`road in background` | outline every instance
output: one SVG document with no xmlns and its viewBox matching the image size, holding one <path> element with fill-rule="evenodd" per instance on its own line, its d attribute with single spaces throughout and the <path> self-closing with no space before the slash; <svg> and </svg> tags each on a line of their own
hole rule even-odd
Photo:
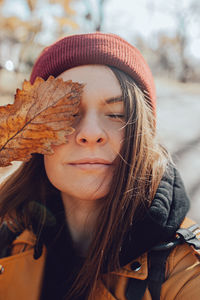
<svg viewBox="0 0 200 300">
<path fill-rule="evenodd" d="M 184 181 L 186 189 L 191 200 L 191 208 L 189 214 L 194 220 L 200 223 L 200 88 L 199 84 L 190 83 L 190 84 L 177 83 L 173 81 L 161 79 L 156 79 L 157 97 L 157 106 L 158 130 L 162 143 L 165 145 L 172 155 L 173 159 L 177 166 Z"/>
</svg>

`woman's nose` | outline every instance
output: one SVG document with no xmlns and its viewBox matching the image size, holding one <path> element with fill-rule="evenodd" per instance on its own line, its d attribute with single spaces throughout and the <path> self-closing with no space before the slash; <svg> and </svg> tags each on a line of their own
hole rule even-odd
<svg viewBox="0 0 200 300">
<path fill-rule="evenodd" d="M 80 125 L 80 128 L 77 130 L 76 141 L 78 144 L 86 146 L 100 144 L 98 145 L 103 145 L 106 143 L 107 139 L 107 133 L 106 133 L 104 128 L 101 126 L 100 122 L 97 117 L 93 116 L 88 116 L 83 119 Z"/>
</svg>

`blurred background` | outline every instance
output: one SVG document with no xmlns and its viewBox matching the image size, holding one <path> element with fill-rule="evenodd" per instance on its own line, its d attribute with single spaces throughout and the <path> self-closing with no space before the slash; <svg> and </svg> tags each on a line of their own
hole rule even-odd
<svg viewBox="0 0 200 300">
<path fill-rule="evenodd" d="M 24 79 L 28 80 L 32 66 L 36 58 L 43 48 L 63 36 L 79 33 L 99 31 L 115 33 L 120 35 L 138 48 L 143 54 L 151 68 L 156 81 L 157 99 L 158 130 L 161 141 L 169 150 L 184 180 L 187 191 L 191 199 L 191 208 L 189 214 L 193 219 L 200 223 L 200 83 L 200 0 L 184 0 L 180 1 L 174 0 L 137 0 L 41 0 L 0 0 L 0 105 L 13 104 L 16 88 L 21 88 Z M 12 167 L 0 168 L 0 182 L 20 164 L 14 162 Z"/>
</svg>

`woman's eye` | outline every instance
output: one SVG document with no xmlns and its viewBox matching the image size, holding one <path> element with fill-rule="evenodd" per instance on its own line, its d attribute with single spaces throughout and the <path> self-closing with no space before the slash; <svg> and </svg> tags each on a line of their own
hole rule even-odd
<svg viewBox="0 0 200 300">
<path fill-rule="evenodd" d="M 122 114 L 109 114 L 108 116 L 111 118 L 117 119 L 120 118 L 118 119 L 123 119 L 124 117 L 124 115 Z"/>
</svg>

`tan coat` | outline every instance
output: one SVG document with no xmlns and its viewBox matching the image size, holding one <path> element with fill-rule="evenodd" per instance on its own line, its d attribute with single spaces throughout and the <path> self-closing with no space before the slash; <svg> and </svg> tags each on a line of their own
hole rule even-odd
<svg viewBox="0 0 200 300">
<path fill-rule="evenodd" d="M 45 248 L 42 255 L 38 260 L 34 260 L 33 256 L 35 240 L 35 236 L 31 232 L 26 230 L 13 243 L 12 255 L 8 257 L 0 259 L 0 300 L 39 300 L 46 255 L 46 250 Z M 185 243 L 174 248 L 167 259 L 166 272 L 166 280 L 162 286 L 161 293 L 161 300 L 200 300 L 200 266 L 199 253 Z M 141 263 L 141 268 L 135 271 L 131 270 L 131 265 L 133 262 L 124 267 L 119 271 L 104 276 L 98 284 L 94 300 L 126 300 L 125 293 L 127 283 L 129 278 L 134 278 L 143 280 L 147 278 L 148 272 L 147 254 L 145 253 L 135 261 Z M 152 299 L 148 289 L 147 289 L 143 298 L 143 300 L 150 300 Z M 109 275 L 109 287 L 107 281 Z"/>
</svg>

